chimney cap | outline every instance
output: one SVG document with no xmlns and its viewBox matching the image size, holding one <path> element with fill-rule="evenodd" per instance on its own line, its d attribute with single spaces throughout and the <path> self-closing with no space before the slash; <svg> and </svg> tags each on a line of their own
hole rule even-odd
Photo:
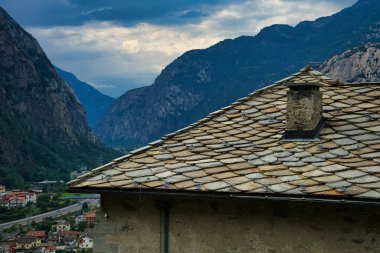
<svg viewBox="0 0 380 253">
<path fill-rule="evenodd" d="M 302 86 L 317 87 L 322 87 L 325 85 L 320 82 L 296 82 L 298 83 L 292 82 L 288 82 L 284 84 L 285 86 L 290 87 L 298 87 L 296 86 L 300 87 Z"/>
<path fill-rule="evenodd" d="M 301 73 L 305 73 L 311 71 L 313 71 L 313 69 L 311 65 L 312 64 L 310 64 L 306 65 L 303 69 L 302 67 L 300 70 Z"/>
</svg>

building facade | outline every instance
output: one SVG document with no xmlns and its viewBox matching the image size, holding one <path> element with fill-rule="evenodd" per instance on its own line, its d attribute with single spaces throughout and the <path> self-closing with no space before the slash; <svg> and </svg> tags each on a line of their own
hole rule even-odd
<svg viewBox="0 0 380 253">
<path fill-rule="evenodd" d="M 295 74 L 272 85 L 257 91 L 189 126 L 162 138 L 75 179 L 69 184 L 71 192 L 92 192 L 101 193 L 101 211 L 96 217 L 94 252 L 268 252 L 377 252 L 380 246 L 377 236 L 379 232 L 380 222 L 377 212 L 380 202 L 380 85 L 375 83 L 349 84 L 338 83 L 307 67 Z"/>
<path fill-rule="evenodd" d="M 57 232 L 69 231 L 71 228 L 71 224 L 68 222 L 64 220 L 60 220 L 62 221 L 58 221 L 57 224 L 53 225 L 53 226 Z"/>
<path fill-rule="evenodd" d="M 37 238 L 25 237 L 21 238 L 19 238 L 15 241 L 15 245 L 14 248 L 16 251 L 20 250 L 24 250 L 31 251 L 37 248 L 41 245 L 41 239 Z"/>
<path fill-rule="evenodd" d="M 86 223 L 89 226 L 93 226 L 95 224 L 96 212 L 97 211 L 90 211 L 86 213 L 85 212 L 84 216 Z"/>
<path fill-rule="evenodd" d="M 101 211 L 97 217 L 98 222 L 95 228 L 94 252 L 229 252 L 309 252 L 378 252 L 379 247 L 378 236 L 380 232 L 379 206 L 344 203 L 324 203 L 318 202 L 260 199 L 221 197 L 192 197 L 134 196 L 103 194 L 104 208 L 107 212 Z"/>
<path fill-rule="evenodd" d="M 88 249 L 93 248 L 93 238 L 87 235 L 83 235 L 85 236 L 82 236 L 79 242 L 79 248 L 84 249 Z"/>
</svg>

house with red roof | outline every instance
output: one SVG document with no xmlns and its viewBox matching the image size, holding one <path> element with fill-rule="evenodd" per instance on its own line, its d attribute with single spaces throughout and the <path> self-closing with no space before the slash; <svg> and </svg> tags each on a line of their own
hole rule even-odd
<svg viewBox="0 0 380 253">
<path fill-rule="evenodd" d="M 97 211 L 90 211 L 84 214 L 85 220 L 88 226 L 94 225 L 95 224 L 96 212 Z"/>
<path fill-rule="evenodd" d="M 31 238 L 36 238 L 45 239 L 47 234 L 45 230 L 31 230 L 26 233 L 26 237 Z"/>
<path fill-rule="evenodd" d="M 44 253 L 55 253 L 57 249 L 58 248 L 54 245 L 48 245 L 44 246 L 41 246 L 41 252 Z"/>
</svg>

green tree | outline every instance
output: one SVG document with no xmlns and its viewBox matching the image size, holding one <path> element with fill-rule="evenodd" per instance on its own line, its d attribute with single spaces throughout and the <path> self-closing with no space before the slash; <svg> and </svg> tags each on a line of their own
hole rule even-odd
<svg viewBox="0 0 380 253">
<path fill-rule="evenodd" d="M 55 201 L 59 201 L 63 194 L 61 193 L 63 192 L 56 192 L 53 196 L 53 200 Z"/>
<path fill-rule="evenodd" d="M 50 197 L 48 194 L 39 194 L 37 200 L 37 204 L 36 204 L 38 208 L 39 208 L 41 212 L 46 212 L 48 210 Z"/>
<path fill-rule="evenodd" d="M 89 209 L 88 203 L 86 201 L 82 206 L 82 210 L 81 208 L 82 213 L 87 212 Z"/>
<path fill-rule="evenodd" d="M 87 225 L 85 221 L 80 221 L 76 227 L 76 230 L 79 231 L 83 232 L 87 227 Z"/>
<path fill-rule="evenodd" d="M 59 182 L 53 186 L 52 191 L 56 193 L 62 193 L 66 191 L 68 187 L 67 186 L 65 183 L 61 183 Z"/>
<path fill-rule="evenodd" d="M 6 187 L 16 189 L 14 188 L 25 189 L 26 185 L 24 180 L 22 176 L 19 174 L 18 174 L 16 169 L 12 168 L 4 167 L 0 167 L 0 175 L 2 175 L 0 178 L 0 183 L 1 185 L 5 185 Z"/>
<path fill-rule="evenodd" d="M 38 230 L 52 231 L 50 230 L 52 230 L 52 226 L 53 226 L 55 222 L 52 217 L 51 219 L 50 217 L 48 218 L 44 218 L 42 222 L 38 223 L 38 225 L 36 226 Z"/>
<path fill-rule="evenodd" d="M 49 202 L 50 198 L 49 194 L 43 193 L 44 194 L 39 194 L 37 200 L 37 204 L 43 202 Z"/>
</svg>

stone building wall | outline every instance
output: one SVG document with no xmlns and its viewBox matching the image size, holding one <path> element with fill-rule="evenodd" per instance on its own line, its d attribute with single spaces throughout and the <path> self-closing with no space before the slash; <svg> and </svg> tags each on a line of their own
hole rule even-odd
<svg viewBox="0 0 380 253">
<path fill-rule="evenodd" d="M 257 200 L 216 198 L 165 198 L 141 196 L 128 196 L 120 194 L 102 194 L 102 211 L 98 212 L 95 233 L 94 252 L 99 253 L 113 252 L 124 253 L 135 253 L 164 252 L 165 236 L 165 219 L 168 220 L 168 252 L 180 253 L 185 252 L 199 253 L 218 252 L 235 253 L 258 252 L 263 253 L 310 252 L 320 253 L 329 252 L 380 252 L 380 206 L 359 204 L 344 204 L 274 201 Z"/>
</svg>

